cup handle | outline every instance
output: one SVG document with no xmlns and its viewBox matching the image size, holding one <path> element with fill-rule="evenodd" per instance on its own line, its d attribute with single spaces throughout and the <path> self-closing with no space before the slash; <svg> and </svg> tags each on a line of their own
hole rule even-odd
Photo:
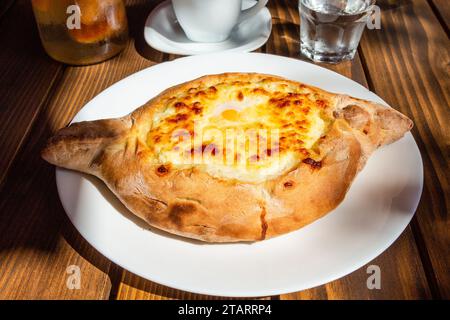
<svg viewBox="0 0 450 320">
<path fill-rule="evenodd" d="M 244 10 L 242 10 L 238 20 L 238 24 L 257 14 L 263 7 L 265 7 L 268 2 L 268 0 L 259 0 L 257 4 L 254 5 L 254 6 Z"/>
</svg>

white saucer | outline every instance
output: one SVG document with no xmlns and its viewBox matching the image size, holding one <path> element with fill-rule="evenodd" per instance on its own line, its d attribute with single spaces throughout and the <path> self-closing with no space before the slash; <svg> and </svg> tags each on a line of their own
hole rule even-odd
<svg viewBox="0 0 450 320">
<path fill-rule="evenodd" d="M 194 55 L 226 51 L 229 52 L 248 52 L 256 49 L 262 46 L 268 39 L 270 35 L 272 27 L 272 22 L 271 15 L 268 9 L 264 8 L 256 15 L 250 18 L 237 26 L 227 40 L 217 43 L 204 43 L 194 42 L 188 39 L 177 20 L 170 0 L 167 0 L 160 4 L 152 11 L 147 19 L 144 30 L 144 37 L 147 43 L 156 50 L 172 54 L 185 55 Z M 257 2 L 253 0 L 243 0 L 243 9 L 249 8 Z"/>
</svg>

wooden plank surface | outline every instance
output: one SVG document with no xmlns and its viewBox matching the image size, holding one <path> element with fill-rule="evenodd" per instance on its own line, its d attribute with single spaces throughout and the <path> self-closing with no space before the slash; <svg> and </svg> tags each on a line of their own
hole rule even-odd
<svg viewBox="0 0 450 320">
<path fill-rule="evenodd" d="M 436 16 L 437 15 L 438 19 L 447 33 L 448 34 L 449 33 L 450 25 L 450 4 L 448 0 L 430 0 L 430 4 L 435 12 Z"/>
<path fill-rule="evenodd" d="M 77 111 L 90 99 L 113 83 L 134 72 L 146 67 L 176 57 L 161 53 L 147 46 L 142 36 L 142 30 L 146 16 L 159 1 L 128 0 L 128 11 L 132 41 L 120 56 L 101 64 L 85 67 L 68 67 L 63 71 L 59 65 L 49 60 L 42 62 L 45 57 L 37 48 L 29 48 L 34 58 L 24 56 L 19 62 L 24 63 L 29 75 L 11 76 L 12 72 L 21 68 L 0 67 L 0 84 L 17 79 L 9 88 L 22 88 L 22 94 L 6 92 L 17 95 L 5 98 L 10 109 L 0 115 L 17 126 L 18 133 L 6 131 L 10 161 L 0 162 L 0 168 L 8 168 L 15 157 L 14 163 L 9 172 L 3 175 L 4 187 L 0 192 L 0 298 L 150 299 L 206 299 L 212 297 L 193 294 L 165 287 L 138 277 L 116 266 L 98 253 L 80 236 L 67 219 L 56 194 L 53 169 L 39 158 L 39 150 L 46 139 L 58 129 L 68 124 Z M 430 298 L 431 294 L 427 281 L 435 281 L 434 285 L 446 296 L 448 280 L 441 272 L 448 266 L 448 261 L 438 260 L 439 256 L 448 257 L 444 244 L 448 237 L 445 232 L 448 184 L 433 187 L 432 179 L 426 187 L 427 204 L 421 204 L 421 216 L 413 227 L 415 234 L 409 226 L 392 247 L 371 263 L 380 266 L 382 274 L 382 290 L 368 290 L 366 286 L 367 273 L 364 267 L 343 278 L 317 288 L 283 296 L 282 299 L 303 299 L 384 298 L 388 299 L 411 298 Z M 365 71 L 369 71 L 369 87 L 393 105 L 397 105 L 404 93 L 405 80 L 396 88 L 391 82 L 383 83 L 383 79 L 393 81 L 402 71 L 410 78 L 416 75 L 414 68 L 398 71 L 396 65 L 389 66 L 389 75 L 379 72 L 385 69 L 387 56 L 404 53 L 405 49 L 391 48 L 393 40 L 387 35 L 380 35 L 374 31 L 364 39 L 362 51 L 364 68 L 358 55 L 354 61 L 328 67 L 367 86 Z M 299 34 L 297 1 L 280 1 L 270 0 L 269 5 L 273 18 L 273 32 L 267 44 L 261 49 L 265 52 L 299 58 Z M 429 159 L 424 159 L 426 168 L 438 163 L 438 172 L 428 172 L 428 177 L 445 179 L 444 162 L 439 156 L 445 155 L 445 143 L 449 141 L 446 129 L 425 129 L 426 123 L 441 123 L 447 114 L 443 109 L 417 111 L 417 105 L 408 100 L 400 106 L 403 112 L 420 113 L 421 124 L 414 135 L 426 134 L 420 145 L 422 153 L 431 152 Z M 448 63 L 448 56 L 441 54 L 434 64 L 417 67 L 427 78 L 426 85 L 436 84 L 443 86 L 435 77 L 443 76 L 442 71 Z M 81 268 L 81 290 L 69 290 L 66 285 L 68 275 L 65 270 L 70 264 Z M 426 30 L 426 37 L 438 42 L 430 45 L 435 49 L 442 45 L 442 28 L 436 41 L 431 34 L 435 17 L 429 14 L 430 8 L 426 7 L 422 24 Z M 28 99 L 28 103 L 36 103 L 27 115 L 23 107 L 18 112 L 10 106 L 34 94 L 39 103 Z M 1 51 L 17 54 L 13 41 L 12 49 L 0 50 L 0 61 L 14 61 Z M 448 91 L 443 94 L 432 94 L 431 101 L 435 104 L 437 99 L 448 102 Z M 13 6 L 0 22 L 0 27 L 9 20 L 12 12 L 24 14 Z M 413 43 L 415 33 L 403 29 L 402 37 Z M 386 20 L 390 28 L 399 28 L 396 18 L 395 14 Z M 433 234 L 433 224 L 437 221 L 439 230 L 435 240 L 425 237 Z M 13 39 L 0 28 L 0 41 Z M 31 77 L 43 79 L 41 85 L 33 87 Z M 53 78 L 44 73 L 56 65 Z M 33 69 L 26 60 L 31 59 L 39 65 Z M 411 55 L 416 55 L 419 44 L 414 43 Z M 420 81 L 412 78 L 410 85 L 416 87 Z M 439 140 L 428 148 L 430 138 Z M 28 11 L 25 1 L 16 0 Z M 436 192 L 444 192 L 445 202 Z M 384 42 L 390 42 L 390 46 L 380 48 Z M 36 32 L 26 37 L 37 39 Z M 435 264 L 440 274 L 433 275 Z M 432 212 L 436 200 L 438 211 Z M 420 258 L 425 261 L 425 272 Z M 383 58 L 377 61 L 377 53 Z M 437 244 L 438 249 L 429 248 Z M 26 80 L 32 84 L 23 85 Z M 425 254 L 418 251 L 425 248 Z M 9 71 L 8 77 L 2 75 Z"/>
<path fill-rule="evenodd" d="M 28 133 L 35 118 L 42 106 L 43 102 L 50 91 L 54 82 L 62 74 L 63 66 L 47 57 L 42 48 L 31 8 L 30 0 L 17 0 L 14 5 L 10 8 L 11 1 L 2 2 L 1 8 L 5 11 L 9 8 L 8 12 L 4 17 L 0 17 L 0 41 L 1 45 L 0 56 L 0 121 L 1 125 L 0 130 L 0 150 L 2 150 L 2 157 L 0 157 L 0 189 L 8 172 L 10 166 Z"/>
<path fill-rule="evenodd" d="M 396 240 L 392 246 L 381 255 L 366 265 L 347 276 L 322 286 L 296 293 L 281 296 L 282 299 L 328 299 L 332 300 L 351 299 L 430 299 L 431 295 L 421 263 L 410 226 L 408 227 L 399 239 Z M 379 266 L 381 274 L 381 289 L 368 289 L 367 284 L 367 280 L 371 273 L 368 266 Z"/>
<path fill-rule="evenodd" d="M 421 256 L 434 297 L 450 298 L 449 223 L 448 215 L 450 203 L 449 176 L 449 153 L 450 129 L 448 122 L 450 118 L 449 97 L 449 41 L 444 31 L 425 0 L 415 0 L 397 8 L 382 12 L 382 30 L 365 33 L 362 41 L 361 52 L 369 75 L 371 85 L 378 95 L 414 120 L 416 126 L 412 131 L 420 149 L 424 165 L 425 183 L 421 201 L 412 225 Z"/>
<path fill-rule="evenodd" d="M 178 290 L 155 283 L 142 278 L 127 271 L 125 271 L 122 276 L 118 292 L 116 299 L 121 300 L 176 300 L 180 299 L 191 300 L 207 300 L 230 299 L 228 298 L 204 295 L 196 294 Z M 269 300 L 273 297 L 262 297 L 256 299 Z M 230 298 L 235 299 L 237 298 Z"/>
<path fill-rule="evenodd" d="M 142 67 L 141 65 L 121 65 L 120 57 L 102 64 L 83 68 L 69 67 L 57 87 L 54 95 L 46 104 L 34 126 L 29 139 L 16 159 L 3 189 L 0 204 L 0 243 L 1 251 L 0 298 L 89 298 L 104 299 L 109 297 L 110 282 L 106 274 L 109 270 L 110 262 L 101 256 L 79 236 L 68 221 L 57 195 L 53 168 L 40 159 L 39 152 L 47 138 L 58 129 L 68 124 L 78 110 L 89 100 L 107 86 Z M 80 290 L 68 290 L 66 286 L 67 277 L 66 268 L 70 265 L 80 266 L 83 286 Z M 132 42 L 127 50 L 135 55 Z"/>
<path fill-rule="evenodd" d="M 55 183 L 54 168 L 40 159 L 39 152 L 47 138 L 58 129 L 67 125 L 82 106 L 100 92 L 117 81 L 154 63 L 141 57 L 135 50 L 134 41 L 130 41 L 125 51 L 118 57 L 101 64 L 84 67 L 67 67 L 51 96 L 45 102 L 26 143 L 18 155 L 3 188 L 0 201 L 0 298 L 15 299 L 41 298 L 50 299 L 108 299 L 112 285 L 108 275 L 117 271 L 111 269 L 111 263 L 92 248 L 76 231 L 68 220 L 58 198 Z M 66 270 L 69 265 L 79 266 L 81 273 L 81 290 L 71 290 L 66 287 L 67 276 Z"/>
</svg>

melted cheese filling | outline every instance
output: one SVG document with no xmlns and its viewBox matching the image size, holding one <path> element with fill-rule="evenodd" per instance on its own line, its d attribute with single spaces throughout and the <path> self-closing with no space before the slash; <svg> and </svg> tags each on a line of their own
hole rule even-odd
<svg viewBox="0 0 450 320">
<path fill-rule="evenodd" d="M 155 162 L 166 164 L 179 168 L 199 167 L 214 177 L 256 183 L 274 178 L 294 168 L 299 162 L 308 157 L 315 158 L 320 157 L 314 149 L 314 144 L 326 132 L 327 122 L 322 115 L 327 103 L 314 91 L 303 86 L 281 81 L 262 81 L 256 83 L 248 82 L 221 83 L 205 88 L 192 88 L 186 92 L 165 100 L 163 110 L 154 116 L 152 126 L 147 137 L 147 143 L 153 153 Z"/>
</svg>

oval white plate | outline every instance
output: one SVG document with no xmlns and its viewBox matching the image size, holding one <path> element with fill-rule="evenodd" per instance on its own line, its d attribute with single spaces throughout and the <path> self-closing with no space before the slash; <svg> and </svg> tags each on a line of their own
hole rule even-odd
<svg viewBox="0 0 450 320">
<path fill-rule="evenodd" d="M 320 285 L 341 277 L 361 267 L 386 250 L 405 228 L 413 216 L 421 195 L 423 176 L 421 156 L 412 135 L 408 133 L 404 138 L 375 152 L 353 184 L 342 204 L 335 210 L 316 222 L 295 232 L 272 239 L 251 244 L 207 244 L 188 240 L 155 230 L 148 230 L 144 224 L 130 214 L 99 180 L 69 170 L 57 169 L 56 176 L 59 194 L 63 205 L 70 219 L 84 238 L 101 253 L 120 266 L 140 276 L 167 286 L 197 293 L 226 296 L 264 296 L 298 291 Z M 108 88 L 87 104 L 75 118 L 73 122 L 126 115 L 166 88 L 204 75 L 226 72 L 259 72 L 277 75 L 314 85 L 330 91 L 343 93 L 383 103 L 379 97 L 354 81 L 321 67 L 295 59 L 255 53 L 230 53 L 187 57 L 156 65 L 132 75 Z"/>
<path fill-rule="evenodd" d="M 263 45 L 267 41 L 270 36 L 272 26 L 271 15 L 268 9 L 264 8 L 256 15 L 243 22 L 234 28 L 229 38 L 223 42 L 213 43 L 204 43 L 194 42 L 188 39 L 177 21 L 171 2 L 169 0 L 162 3 L 152 10 L 146 21 L 144 31 L 144 37 L 147 43 L 152 47 L 157 50 L 168 53 L 182 55 L 194 55 L 218 52 L 247 52 L 255 50 Z M 243 0 L 242 9 L 248 8 L 256 4 L 256 0 Z"/>
</svg>

